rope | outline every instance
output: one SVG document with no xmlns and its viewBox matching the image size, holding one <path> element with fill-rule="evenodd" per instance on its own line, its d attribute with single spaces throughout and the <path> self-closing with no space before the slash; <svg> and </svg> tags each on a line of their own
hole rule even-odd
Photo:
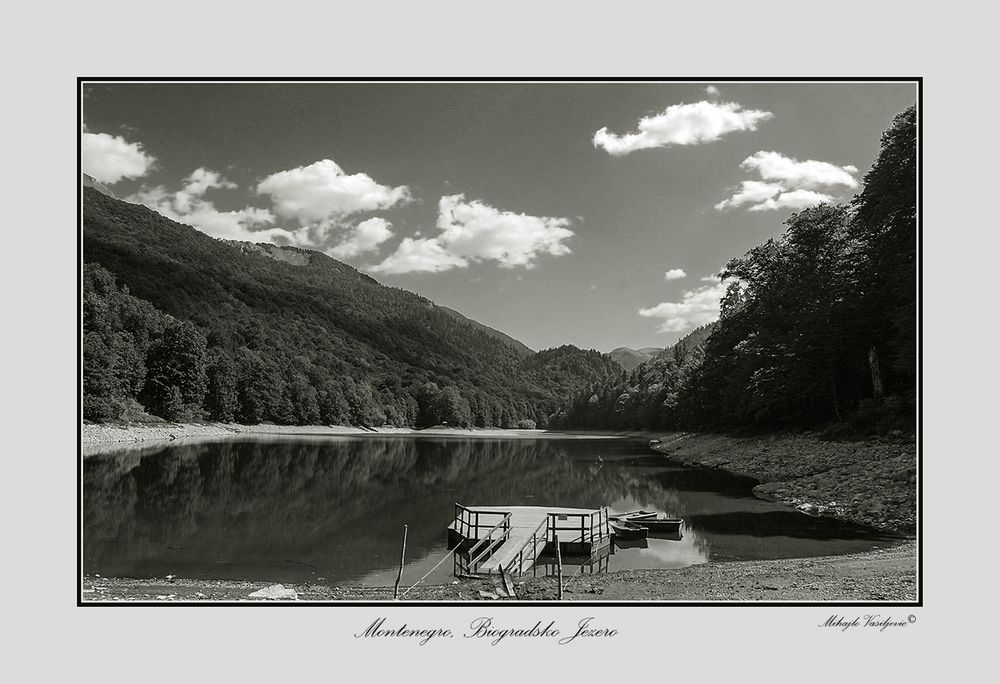
<svg viewBox="0 0 1000 684">
<path fill-rule="evenodd" d="M 437 569 L 441 564 L 455 553 L 459 549 L 457 547 L 450 551 L 429 571 L 415 583 L 400 595 L 400 600 L 406 596 L 406 594 L 419 584 Z"/>
<path fill-rule="evenodd" d="M 563 592 L 575 581 L 584 575 L 583 566 L 581 566 L 579 571 L 576 575 L 572 575 L 568 580 L 564 581 L 563 586 Z"/>
</svg>

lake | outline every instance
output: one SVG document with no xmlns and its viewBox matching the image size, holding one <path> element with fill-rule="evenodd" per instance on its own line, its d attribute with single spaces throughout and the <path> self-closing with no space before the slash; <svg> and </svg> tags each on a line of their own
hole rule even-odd
<svg viewBox="0 0 1000 684">
<path fill-rule="evenodd" d="M 261 437 L 141 448 L 87 457 L 83 463 L 83 563 L 85 574 L 145 578 L 173 575 L 191 578 L 390 585 L 396 580 L 403 524 L 409 525 L 403 584 L 408 586 L 434 567 L 447 553 L 446 527 L 453 519 L 455 502 L 467 505 L 524 505 L 597 508 L 607 506 L 612 512 L 647 509 L 686 519 L 682 539 L 649 539 L 645 548 L 619 548 L 599 562 L 584 563 L 578 572 L 639 568 L 669 568 L 716 561 L 769 559 L 853 553 L 893 544 L 896 540 L 865 528 L 800 513 L 788 507 L 760 500 L 750 493 L 754 482 L 712 470 L 673 466 L 641 440 L 548 435 L 538 438 L 485 438 L 365 435 L 338 437 Z M 452 581 L 452 563 L 448 560 L 428 577 L 427 584 Z"/>
</svg>

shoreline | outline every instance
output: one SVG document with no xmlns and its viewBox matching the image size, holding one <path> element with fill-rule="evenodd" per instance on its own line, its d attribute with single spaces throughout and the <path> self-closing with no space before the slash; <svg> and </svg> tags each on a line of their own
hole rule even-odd
<svg viewBox="0 0 1000 684">
<path fill-rule="evenodd" d="M 756 561 L 737 561 L 706 563 L 683 568 L 646 570 L 634 569 L 595 574 L 570 575 L 564 579 L 564 601 L 753 601 L 770 602 L 793 601 L 917 601 L 916 542 L 908 541 L 896 546 L 847 555 Z M 133 579 L 84 576 L 81 582 L 82 602 L 102 603 L 127 601 L 166 602 L 268 601 L 249 595 L 275 585 L 270 582 L 168 578 Z M 401 603 L 392 601 L 393 587 L 304 584 L 283 584 L 284 589 L 293 591 L 296 597 L 285 601 L 335 602 L 342 601 L 371 601 L 397 604 L 412 601 L 474 601 L 496 600 L 479 592 L 498 595 L 500 579 L 469 579 L 447 584 L 415 586 Z M 553 577 L 514 579 L 517 601 L 556 601 L 557 581 Z"/>
<path fill-rule="evenodd" d="M 390 427 L 368 428 L 346 425 L 281 425 L 266 423 L 251 425 L 215 422 L 193 423 L 175 423 L 163 421 L 144 423 L 85 423 L 80 427 L 83 446 L 91 446 L 152 441 L 173 441 L 177 439 L 227 437 L 244 434 L 307 435 L 331 436 L 348 435 L 446 435 L 488 437 L 541 437 L 547 435 L 566 435 L 597 438 L 620 437 L 655 438 L 664 434 L 659 431 L 548 430 L 544 429 L 464 428 L 434 427 L 420 429 L 407 427 Z"/>
<path fill-rule="evenodd" d="M 914 537 L 916 532 L 917 455 L 915 441 L 908 437 L 893 438 L 883 437 L 854 441 L 825 441 L 810 433 L 805 433 L 759 437 L 735 437 L 713 434 L 672 433 L 650 443 L 651 448 L 679 465 L 717 469 L 757 481 L 752 491 L 759 498 L 790 506 L 805 514 L 835 518 L 878 530 Z"/>
<path fill-rule="evenodd" d="M 533 439 L 559 437 L 567 437 L 596 439 L 633 436 L 646 437 L 647 433 L 635 434 L 600 432 L 551 432 L 543 429 L 459 428 L 436 427 L 420 429 L 402 427 L 363 428 L 354 426 L 322 425 L 297 426 L 269 424 L 247 425 L 231 423 L 86 423 L 81 426 L 81 443 L 84 457 L 116 450 L 178 441 L 191 442 L 231 438 L 243 435 L 276 436 L 422 436 L 496 438 L 522 438 Z"/>
</svg>

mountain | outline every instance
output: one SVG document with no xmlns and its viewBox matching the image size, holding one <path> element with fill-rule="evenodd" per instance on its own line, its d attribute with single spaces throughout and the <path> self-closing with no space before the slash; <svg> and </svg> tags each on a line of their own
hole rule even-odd
<svg viewBox="0 0 1000 684">
<path fill-rule="evenodd" d="M 203 417 L 241 422 L 390 424 L 401 425 L 449 424 L 512 427 L 530 421 L 542 427 L 564 399 L 590 385 L 621 372 L 608 356 L 567 346 L 536 354 L 515 339 L 410 292 L 388 286 L 322 253 L 296 248 L 218 240 L 138 205 L 125 203 L 88 186 L 84 188 L 84 409 L 87 419 L 110 420 L 140 409 L 172 420 Z"/>
<path fill-rule="evenodd" d="M 93 188 L 106 195 L 111 197 L 116 198 L 113 192 L 102 183 L 86 173 L 81 173 L 81 183 L 83 187 L 88 187 Z"/>
<path fill-rule="evenodd" d="M 630 371 L 642 363 L 652 359 L 663 350 L 656 347 L 647 347 L 636 350 L 626 347 L 620 347 L 611 351 L 608 355 L 620 364 L 625 370 Z"/>
</svg>

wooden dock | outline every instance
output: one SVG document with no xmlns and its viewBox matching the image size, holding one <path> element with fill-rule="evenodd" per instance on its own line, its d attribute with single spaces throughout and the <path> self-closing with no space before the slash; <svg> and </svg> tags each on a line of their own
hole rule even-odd
<svg viewBox="0 0 1000 684">
<path fill-rule="evenodd" d="M 611 535 L 607 510 L 543 506 L 476 506 L 468 507 L 455 504 L 455 520 L 448 527 L 450 547 L 458 547 L 455 557 L 455 575 L 488 575 L 502 571 L 511 576 L 520 575 L 532 567 L 540 556 L 548 551 L 554 553 L 557 539 L 560 552 L 567 555 L 591 555 L 611 544 Z"/>
</svg>

